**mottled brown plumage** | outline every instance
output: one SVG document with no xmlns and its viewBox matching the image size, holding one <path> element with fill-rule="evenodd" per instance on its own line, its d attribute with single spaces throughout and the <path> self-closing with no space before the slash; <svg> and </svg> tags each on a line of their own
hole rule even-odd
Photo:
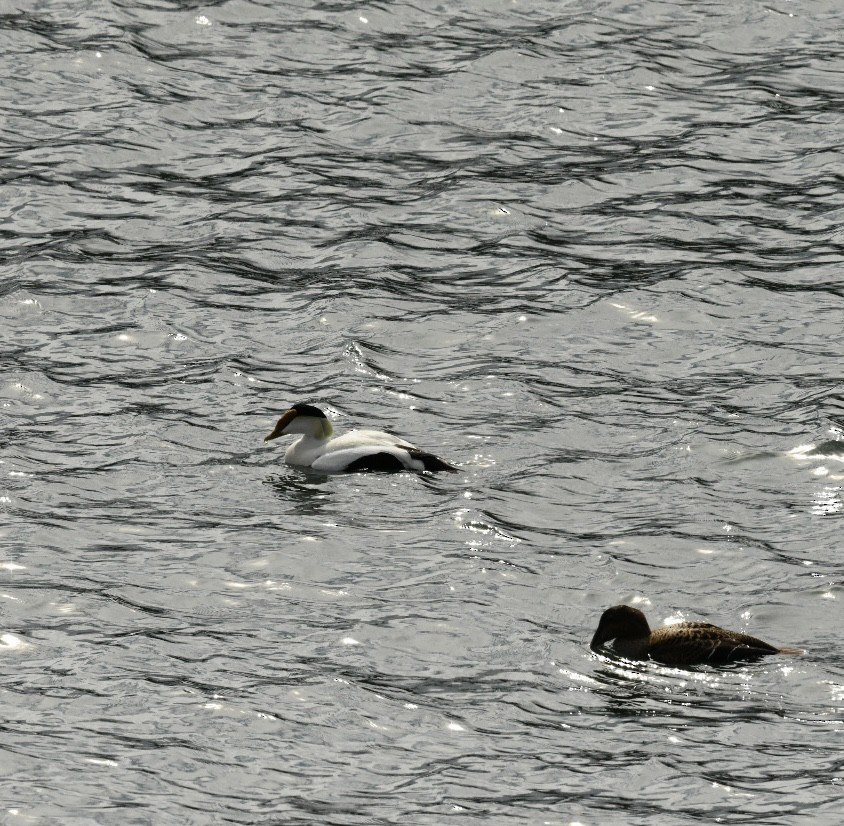
<svg viewBox="0 0 844 826">
<path fill-rule="evenodd" d="M 643 613 L 637 609 L 622 604 L 605 610 L 590 645 L 593 650 L 614 639 L 613 648 L 618 655 L 631 659 L 650 659 L 670 665 L 717 664 L 756 659 L 762 656 L 774 654 L 803 654 L 799 648 L 778 648 L 749 635 L 721 628 L 713 624 L 701 622 L 687 622 L 666 626 L 652 631 Z"/>
</svg>

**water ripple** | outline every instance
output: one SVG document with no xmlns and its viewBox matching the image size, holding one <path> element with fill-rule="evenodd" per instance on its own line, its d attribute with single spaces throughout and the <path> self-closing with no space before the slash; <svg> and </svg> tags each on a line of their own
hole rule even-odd
<svg viewBox="0 0 844 826">
<path fill-rule="evenodd" d="M 6 808 L 18 817 L 110 821 L 128 806 L 148 820 L 317 823 L 564 822 L 837 821 L 839 755 L 828 735 L 842 725 L 842 684 L 834 610 L 841 599 L 841 259 L 841 10 L 829 0 L 802 6 L 637 4 L 394 4 L 118 1 L 8 10 L 0 16 L 5 116 L 0 123 L 0 313 L 7 336 L 0 358 L 0 656 L 5 664 Z M 801 659 L 687 671 L 596 657 L 586 647 L 603 608 L 643 600 L 655 617 L 704 618 L 808 649 Z M 455 461 L 457 477 L 321 476 L 290 469 L 261 437 L 289 403 L 321 403 L 339 428 L 387 428 Z"/>
</svg>

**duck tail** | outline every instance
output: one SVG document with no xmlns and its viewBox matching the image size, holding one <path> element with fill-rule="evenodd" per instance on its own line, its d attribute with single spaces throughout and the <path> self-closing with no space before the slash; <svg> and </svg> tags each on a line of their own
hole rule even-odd
<svg viewBox="0 0 844 826">
<path fill-rule="evenodd" d="M 423 465 L 425 470 L 431 472 L 446 472 L 455 473 L 459 472 L 457 468 L 441 459 L 433 454 L 416 449 L 411 449 L 407 451 L 413 459 L 420 461 Z"/>
</svg>

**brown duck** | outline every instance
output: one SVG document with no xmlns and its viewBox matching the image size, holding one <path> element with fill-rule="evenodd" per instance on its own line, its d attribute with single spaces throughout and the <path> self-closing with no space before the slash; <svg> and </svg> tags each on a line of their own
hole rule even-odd
<svg viewBox="0 0 844 826">
<path fill-rule="evenodd" d="M 628 659 L 650 659 L 670 665 L 717 664 L 756 659 L 762 656 L 774 654 L 803 654 L 803 650 L 795 648 L 778 648 L 751 636 L 702 622 L 687 622 L 666 626 L 652 631 L 644 615 L 639 609 L 619 604 L 604 611 L 590 645 L 594 651 L 608 641 L 615 640 L 613 647 L 616 653 Z"/>
</svg>

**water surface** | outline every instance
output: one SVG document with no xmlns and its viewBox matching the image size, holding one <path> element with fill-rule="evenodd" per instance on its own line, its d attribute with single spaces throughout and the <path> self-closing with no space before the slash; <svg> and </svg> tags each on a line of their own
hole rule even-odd
<svg viewBox="0 0 844 826">
<path fill-rule="evenodd" d="M 841 134 L 844 64 L 839 3 L 404 3 L 11 3 L 0 16 L 2 233 L 0 237 L 0 626 L 3 816 L 9 823 L 470 824 L 839 823 L 842 795 L 841 527 L 844 444 Z M 618 602 L 638 603 L 653 621 L 701 618 L 807 650 L 806 656 L 722 669 L 680 670 L 595 656 L 586 647 L 602 610 Z M 323 404 L 338 428 L 387 428 L 460 465 L 458 476 L 311 475 L 282 464 L 283 443 L 262 444 L 278 415 L 295 400 Z"/>
</svg>

